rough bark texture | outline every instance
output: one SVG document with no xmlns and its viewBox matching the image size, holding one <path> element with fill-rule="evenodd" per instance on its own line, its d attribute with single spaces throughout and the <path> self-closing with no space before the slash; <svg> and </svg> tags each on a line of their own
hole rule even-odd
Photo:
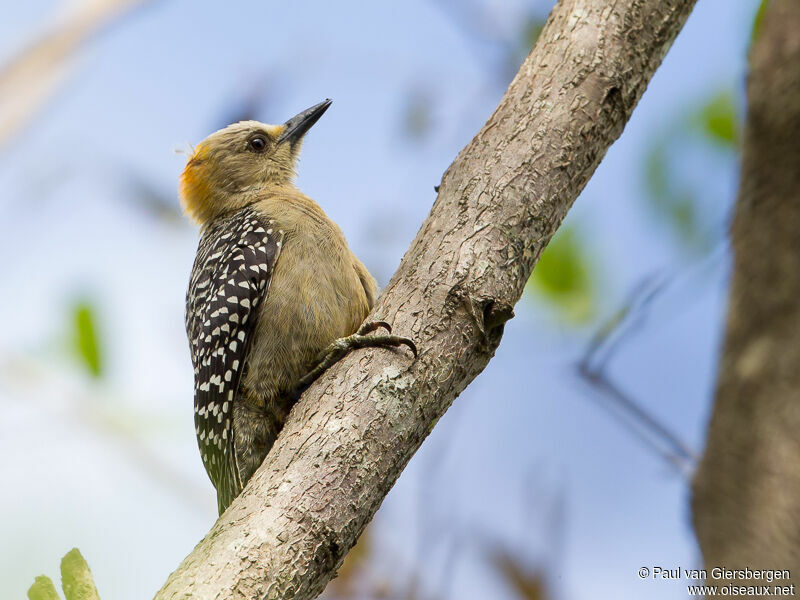
<svg viewBox="0 0 800 600">
<path fill-rule="evenodd" d="M 352 353 L 309 389 L 293 411 L 274 448 L 246 488 L 157 594 L 157 598 L 311 599 L 320 594 L 416 450 L 458 394 L 484 369 L 499 344 L 505 321 L 510 318 L 536 260 L 612 142 L 619 136 L 633 109 L 695 3 L 690 0 L 563 0 L 555 7 L 540 38 L 487 123 L 445 172 L 435 204 L 371 316 L 392 322 L 396 332 L 414 337 L 421 353 L 415 362 L 405 353 L 366 350 Z"/>
<path fill-rule="evenodd" d="M 734 265 L 726 334 L 706 451 L 694 481 L 693 511 L 696 532 L 708 569 L 715 566 L 786 569 L 800 575 L 800 3 L 796 0 L 773 0 L 751 51 L 747 90 L 748 106 L 742 157 L 740 190 L 732 230 Z"/>
</svg>

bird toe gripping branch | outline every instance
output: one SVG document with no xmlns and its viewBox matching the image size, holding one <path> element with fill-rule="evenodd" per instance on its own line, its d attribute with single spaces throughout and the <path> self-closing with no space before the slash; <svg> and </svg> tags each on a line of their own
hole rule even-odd
<svg viewBox="0 0 800 600">
<path fill-rule="evenodd" d="M 338 339 L 331 343 L 321 356 L 319 363 L 306 375 L 298 383 L 298 389 L 300 393 L 313 383 L 322 373 L 344 357 L 349 352 L 356 349 L 371 347 L 376 348 L 396 348 L 405 344 L 417 358 L 417 349 L 415 343 L 409 338 L 391 334 L 391 327 L 383 321 L 364 323 L 357 332 L 346 337 Z M 366 335 L 382 327 L 387 329 L 389 333 L 372 336 Z"/>
</svg>

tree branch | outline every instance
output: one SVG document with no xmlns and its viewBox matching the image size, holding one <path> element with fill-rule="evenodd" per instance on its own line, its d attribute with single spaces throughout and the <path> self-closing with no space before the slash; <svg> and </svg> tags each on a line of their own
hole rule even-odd
<svg viewBox="0 0 800 600">
<path fill-rule="evenodd" d="M 751 49 L 747 89 L 748 109 L 743 144 L 739 195 L 731 231 L 734 264 L 726 331 L 706 449 L 694 481 L 692 506 L 696 532 L 707 567 L 789 569 L 796 582 L 800 567 L 800 358 L 800 109 L 800 5 L 796 0 L 772 0 Z M 718 581 L 743 586 L 761 584 L 763 580 Z M 776 580 L 775 585 L 789 585 L 790 581 Z"/>
<path fill-rule="evenodd" d="M 421 353 L 413 363 L 408 353 L 367 350 L 352 353 L 314 384 L 293 410 L 277 442 L 250 483 L 157 594 L 156 599 L 199 598 L 256 598 L 309 600 L 320 594 L 422 441 L 457 396 L 487 365 L 500 341 L 503 330 L 541 252 L 611 144 L 618 137 L 650 79 L 692 9 L 693 0 L 562 0 L 554 9 L 534 50 L 526 59 L 491 118 L 445 172 L 435 204 L 370 317 L 391 322 L 396 332 L 413 336 Z"/>
</svg>

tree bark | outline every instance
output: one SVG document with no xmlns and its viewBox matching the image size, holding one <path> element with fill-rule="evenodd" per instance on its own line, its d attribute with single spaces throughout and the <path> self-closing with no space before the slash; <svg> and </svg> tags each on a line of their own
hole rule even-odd
<svg viewBox="0 0 800 600">
<path fill-rule="evenodd" d="M 553 10 L 534 50 L 526 59 L 491 118 L 445 172 L 434 206 L 369 318 L 390 321 L 397 333 L 413 336 L 421 353 L 415 361 L 406 353 L 372 350 L 354 351 L 305 392 L 268 457 L 243 492 L 168 580 L 156 598 L 312 599 L 320 594 L 418 447 L 459 393 L 484 369 L 499 344 L 503 330 L 541 252 L 611 144 L 619 136 L 650 79 L 693 7 L 693 0 L 562 0 Z"/>
<path fill-rule="evenodd" d="M 693 485 L 693 511 L 695 528 L 707 567 L 787 569 L 800 575 L 800 3 L 795 0 L 774 0 L 766 13 L 751 51 L 747 116 L 742 153 L 740 190 L 731 232 L 734 261 L 726 334 L 706 449 Z"/>
</svg>

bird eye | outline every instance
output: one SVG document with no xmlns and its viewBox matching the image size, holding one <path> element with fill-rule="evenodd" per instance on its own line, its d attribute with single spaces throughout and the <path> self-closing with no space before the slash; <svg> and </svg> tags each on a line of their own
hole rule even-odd
<svg viewBox="0 0 800 600">
<path fill-rule="evenodd" d="M 257 134 L 251 138 L 248 142 L 249 148 L 253 151 L 259 153 L 264 152 L 267 147 L 267 140 L 265 136 L 261 134 Z"/>
</svg>

